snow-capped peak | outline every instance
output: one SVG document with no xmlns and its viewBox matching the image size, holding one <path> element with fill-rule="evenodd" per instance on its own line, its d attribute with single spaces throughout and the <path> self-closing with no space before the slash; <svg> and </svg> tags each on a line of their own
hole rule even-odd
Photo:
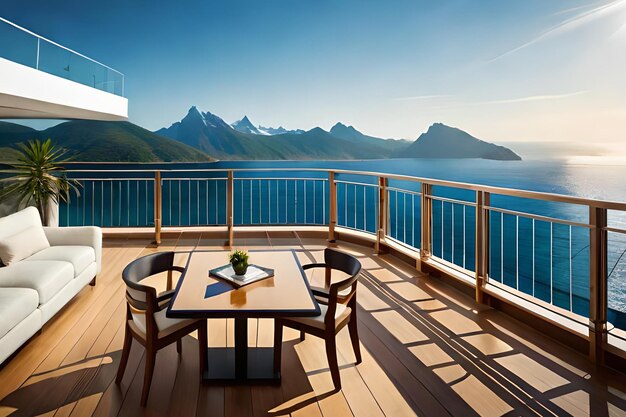
<svg viewBox="0 0 626 417">
<path fill-rule="evenodd" d="M 269 135 L 269 133 L 254 126 L 247 116 L 244 116 L 243 118 L 231 124 L 231 127 L 238 131 L 245 133 L 248 133 L 260 135 Z"/>
<path fill-rule="evenodd" d="M 197 119 L 206 126 L 214 128 L 221 127 L 226 127 L 231 128 L 228 124 L 219 117 L 209 112 L 201 112 L 196 106 L 192 106 L 189 110 L 187 115 L 185 118 Z"/>
</svg>

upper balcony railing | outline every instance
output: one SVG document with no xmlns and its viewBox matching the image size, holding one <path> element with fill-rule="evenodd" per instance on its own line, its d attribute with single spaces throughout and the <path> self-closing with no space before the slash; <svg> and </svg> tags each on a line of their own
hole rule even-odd
<svg viewBox="0 0 626 417">
<path fill-rule="evenodd" d="M 310 225 L 328 227 L 328 240 L 334 240 L 337 232 L 352 230 L 366 234 L 379 249 L 387 244 L 412 255 L 423 263 L 442 269 L 475 288 L 477 301 L 481 301 L 484 294 L 516 297 L 517 303 L 531 309 L 543 309 L 551 321 L 558 323 L 569 322 L 572 330 L 589 338 L 592 358 L 608 346 L 617 346 L 626 353 L 626 203 L 603 201 L 570 196 L 381 173 L 343 170 L 281 168 L 232 169 L 135 170 L 121 166 L 119 170 L 72 170 L 67 174 L 83 183 L 81 196 L 72 196 L 70 203 L 60 206 L 60 225 L 95 225 L 107 227 L 153 227 L 159 243 L 162 226 L 221 226 L 227 228 L 231 245 L 234 229 L 240 226 Z"/>
<path fill-rule="evenodd" d="M 57 76 L 100 90 L 120 96 L 124 96 L 124 75 L 118 71 L 70 49 L 51 41 L 0 17 L 0 57 Z"/>
</svg>

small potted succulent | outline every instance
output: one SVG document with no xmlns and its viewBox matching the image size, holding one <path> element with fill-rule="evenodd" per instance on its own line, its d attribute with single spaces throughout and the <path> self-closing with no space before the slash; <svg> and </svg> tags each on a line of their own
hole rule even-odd
<svg viewBox="0 0 626 417">
<path fill-rule="evenodd" d="M 229 259 L 234 271 L 237 275 L 242 276 L 246 274 L 248 266 L 248 259 L 249 257 L 247 251 L 236 250 L 230 254 Z"/>
</svg>

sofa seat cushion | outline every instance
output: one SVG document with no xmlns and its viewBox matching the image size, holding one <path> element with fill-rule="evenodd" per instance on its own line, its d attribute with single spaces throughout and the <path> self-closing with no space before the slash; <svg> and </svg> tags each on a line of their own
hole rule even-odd
<svg viewBox="0 0 626 417">
<path fill-rule="evenodd" d="M 39 304 L 39 298 L 36 290 L 25 288 L 0 288 L 0 339 L 12 329 L 29 316 L 32 312 L 36 310 Z"/>
<path fill-rule="evenodd" d="M 6 288 L 6 287 L 29 288 L 37 291 L 39 298 L 39 305 L 45 304 L 50 300 L 65 286 L 74 279 L 74 270 L 71 263 L 62 261 L 29 261 L 16 262 L 16 264 L 0 268 L 0 287 Z"/>
<path fill-rule="evenodd" d="M 38 252 L 24 260 L 27 262 L 34 261 L 64 261 L 73 265 L 74 271 L 74 277 L 80 275 L 90 264 L 95 262 L 95 252 L 92 247 L 84 246 L 52 246 Z"/>
</svg>

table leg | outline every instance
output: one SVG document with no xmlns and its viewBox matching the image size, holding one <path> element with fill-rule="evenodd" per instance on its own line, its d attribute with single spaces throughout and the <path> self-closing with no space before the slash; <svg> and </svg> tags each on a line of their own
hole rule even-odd
<svg viewBox="0 0 626 417">
<path fill-rule="evenodd" d="M 273 361 L 274 357 L 273 348 L 269 347 L 248 347 L 248 318 L 234 318 L 234 347 L 211 347 L 207 349 L 208 355 L 208 367 L 203 378 L 205 382 L 222 384 L 237 383 L 270 383 L 275 384 L 280 383 L 280 373 L 274 371 Z"/>
<path fill-rule="evenodd" d="M 235 329 L 234 327 L 235 335 L 235 375 L 236 379 L 242 380 L 247 378 L 248 370 L 248 318 L 235 318 Z"/>
</svg>

